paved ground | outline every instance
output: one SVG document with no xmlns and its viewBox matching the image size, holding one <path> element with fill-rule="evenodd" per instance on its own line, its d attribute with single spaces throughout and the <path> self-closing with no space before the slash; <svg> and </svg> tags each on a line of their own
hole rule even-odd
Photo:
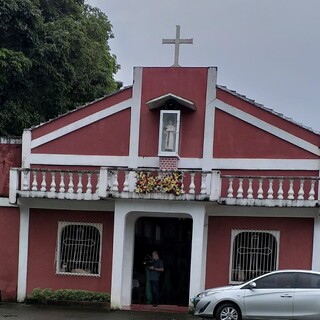
<svg viewBox="0 0 320 320">
<path fill-rule="evenodd" d="M 45 306 L 29 305 L 14 303 L 0 303 L 0 319 L 19 320 L 60 320 L 64 319 L 73 320 L 89 319 L 96 320 L 167 320 L 197 320 L 198 318 L 190 314 L 181 313 L 177 314 L 173 313 L 153 312 L 137 311 L 108 311 L 100 309 L 73 308 L 53 306 Z"/>
</svg>

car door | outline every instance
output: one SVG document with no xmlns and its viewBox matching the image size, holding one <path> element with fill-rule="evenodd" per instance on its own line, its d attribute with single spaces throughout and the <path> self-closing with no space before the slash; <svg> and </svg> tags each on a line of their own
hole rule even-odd
<svg viewBox="0 0 320 320">
<path fill-rule="evenodd" d="M 245 317 L 249 319 L 291 319 L 293 312 L 294 289 L 295 273 L 289 272 L 282 272 L 269 275 L 258 279 L 251 285 L 247 285 L 243 288 L 245 291 Z"/>
<path fill-rule="evenodd" d="M 300 272 L 302 273 L 298 273 L 297 279 L 297 283 L 295 292 L 293 308 L 293 319 L 301 319 L 308 320 L 315 319 L 320 320 L 320 275 L 311 273 L 304 273 Z"/>
</svg>

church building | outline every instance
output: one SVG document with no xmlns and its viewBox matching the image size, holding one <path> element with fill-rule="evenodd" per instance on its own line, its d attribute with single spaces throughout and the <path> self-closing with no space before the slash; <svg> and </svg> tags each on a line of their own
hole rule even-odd
<svg viewBox="0 0 320 320">
<path fill-rule="evenodd" d="M 160 305 L 189 307 L 191 297 L 206 288 L 229 284 L 235 284 L 276 269 L 310 269 L 320 271 L 320 236 L 319 203 L 320 137 L 318 133 L 238 93 L 218 84 L 217 67 L 179 67 L 177 54 L 173 67 L 135 67 L 133 71 L 133 85 L 69 112 L 41 125 L 25 130 L 21 140 L 2 139 L 0 145 L 2 172 L 0 183 L 0 228 L 1 240 L 0 288 L 3 300 L 23 301 L 34 288 L 79 289 L 111 293 L 111 308 L 126 309 L 147 303 L 145 261 L 153 250 L 157 250 L 164 265 L 160 281 Z M 181 39 L 178 37 L 172 41 L 178 49 Z"/>
</svg>

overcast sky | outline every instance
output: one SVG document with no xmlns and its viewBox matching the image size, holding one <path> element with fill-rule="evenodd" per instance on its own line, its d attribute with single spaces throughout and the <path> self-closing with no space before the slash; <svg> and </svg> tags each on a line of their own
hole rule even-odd
<svg viewBox="0 0 320 320">
<path fill-rule="evenodd" d="M 114 38 L 109 43 L 112 53 L 116 55 L 121 68 L 116 77 L 126 85 L 132 85 L 132 72 L 134 66 L 153 67 L 172 66 L 174 58 L 174 45 L 162 45 L 162 38 L 175 38 L 176 25 L 181 25 L 181 38 L 193 38 L 193 45 L 180 45 L 179 64 L 184 67 L 206 66 L 218 66 L 218 83 L 238 92 L 298 122 L 320 132 L 320 0 L 145 0 L 86 0 L 92 5 L 101 9 L 108 17 L 113 27 Z"/>
</svg>

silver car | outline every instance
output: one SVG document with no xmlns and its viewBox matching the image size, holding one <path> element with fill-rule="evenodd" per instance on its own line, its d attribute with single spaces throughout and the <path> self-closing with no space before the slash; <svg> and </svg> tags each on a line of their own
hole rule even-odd
<svg viewBox="0 0 320 320">
<path fill-rule="evenodd" d="M 240 285 L 228 286 L 209 289 L 199 294 L 192 299 L 195 309 L 194 315 L 204 318 L 215 318 L 219 320 L 263 319 L 302 319 L 306 320 L 311 319 L 320 319 L 320 272 L 315 272 L 303 270 L 282 270 L 265 274 Z"/>
</svg>

